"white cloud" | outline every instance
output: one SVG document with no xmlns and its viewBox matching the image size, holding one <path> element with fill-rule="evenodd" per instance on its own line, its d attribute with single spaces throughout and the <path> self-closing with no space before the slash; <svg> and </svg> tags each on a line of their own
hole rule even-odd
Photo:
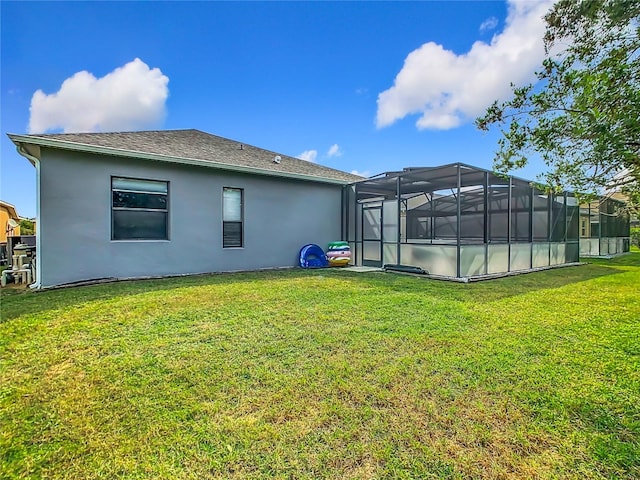
<svg viewBox="0 0 640 480">
<path fill-rule="evenodd" d="M 396 77 L 392 87 L 378 95 L 378 106 L 376 122 L 378 128 L 386 127 L 410 114 L 422 114 L 416 123 L 417 129 L 450 129 L 458 126 L 468 119 L 478 117 L 495 99 L 506 99 L 511 92 L 510 82 L 518 84 L 534 80 L 534 73 L 544 57 L 542 38 L 544 34 L 544 23 L 542 18 L 552 4 L 551 0 L 536 2 L 524 0 L 510 0 L 504 32 L 493 36 L 490 44 L 480 41 L 475 42 L 468 53 L 458 55 L 433 42 L 424 44 L 406 57 L 403 67 Z"/>
<path fill-rule="evenodd" d="M 298 159 L 305 160 L 311 162 L 316 162 L 317 154 L 318 154 L 317 150 L 306 150 L 297 156 Z"/>
<path fill-rule="evenodd" d="M 64 81 L 57 93 L 46 94 L 41 90 L 36 91 L 31 99 L 29 129 L 29 133 L 40 133 L 61 128 L 65 132 L 83 132 L 133 130 L 155 126 L 162 122 L 166 115 L 165 104 L 168 94 L 168 78 L 157 68 L 150 69 L 144 62 L 137 58 L 100 78 L 86 71 L 80 71 Z"/>
<path fill-rule="evenodd" d="M 333 144 L 329 149 L 327 153 L 328 158 L 329 157 L 338 157 L 342 155 L 343 153 L 340 148 L 338 144 Z"/>
<path fill-rule="evenodd" d="M 483 32 L 492 30 L 496 28 L 499 22 L 497 18 L 492 16 L 483 21 L 479 28 L 479 32 Z"/>
<path fill-rule="evenodd" d="M 352 170 L 350 173 L 354 175 L 358 175 L 364 177 L 369 177 L 371 176 L 371 172 L 367 170 L 364 171 Z"/>
</svg>

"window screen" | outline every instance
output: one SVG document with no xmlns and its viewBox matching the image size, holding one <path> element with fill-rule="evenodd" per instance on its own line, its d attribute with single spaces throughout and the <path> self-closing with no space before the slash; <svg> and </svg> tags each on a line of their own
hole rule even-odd
<svg viewBox="0 0 640 480">
<path fill-rule="evenodd" d="M 112 240 L 168 240 L 168 182 L 112 177 Z"/>
<path fill-rule="evenodd" d="M 236 247 L 243 247 L 243 189 L 225 187 L 223 190 L 223 248 Z"/>
</svg>

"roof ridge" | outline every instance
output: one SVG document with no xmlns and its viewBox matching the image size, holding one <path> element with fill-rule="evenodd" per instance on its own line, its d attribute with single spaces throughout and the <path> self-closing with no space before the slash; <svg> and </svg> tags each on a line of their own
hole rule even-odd
<svg viewBox="0 0 640 480">
<path fill-rule="evenodd" d="M 203 131 L 192 128 L 179 128 L 177 129 L 162 129 L 140 130 L 126 130 L 112 131 L 90 132 L 70 132 L 48 133 L 34 133 L 26 134 L 27 136 L 44 137 L 51 137 L 69 135 L 93 135 L 97 136 L 102 135 L 127 134 L 161 133 L 172 132 L 185 132 L 190 131 L 208 134 L 209 135 L 213 135 Z"/>
</svg>

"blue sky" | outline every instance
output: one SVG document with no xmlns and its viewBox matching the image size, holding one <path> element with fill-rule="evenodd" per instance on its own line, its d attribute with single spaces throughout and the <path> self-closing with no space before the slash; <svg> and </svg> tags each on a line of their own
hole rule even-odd
<svg viewBox="0 0 640 480">
<path fill-rule="evenodd" d="M 429 166 L 459 161 L 490 169 L 498 133 L 483 134 L 473 127 L 473 119 L 495 99 L 507 96 L 510 82 L 529 81 L 542 57 L 542 14 L 548 5 L 538 1 L 402 2 L 15 2 L 1 2 L 1 119 L 2 133 L 1 198 L 16 206 L 21 216 L 35 216 L 35 169 L 16 152 L 6 133 L 194 128 L 293 156 L 301 156 L 327 166 L 369 175 L 410 166 Z M 517 175 L 533 179 L 543 168 L 535 162 Z"/>
</svg>

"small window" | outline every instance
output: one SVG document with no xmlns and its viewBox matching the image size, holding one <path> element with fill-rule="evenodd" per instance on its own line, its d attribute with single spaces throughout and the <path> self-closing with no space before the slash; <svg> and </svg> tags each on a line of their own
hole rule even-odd
<svg viewBox="0 0 640 480">
<path fill-rule="evenodd" d="M 168 240 L 168 182 L 112 177 L 112 240 Z"/>
<path fill-rule="evenodd" d="M 243 190 L 236 188 L 228 188 L 226 186 L 223 190 L 223 248 L 236 247 L 243 247 Z"/>
</svg>

